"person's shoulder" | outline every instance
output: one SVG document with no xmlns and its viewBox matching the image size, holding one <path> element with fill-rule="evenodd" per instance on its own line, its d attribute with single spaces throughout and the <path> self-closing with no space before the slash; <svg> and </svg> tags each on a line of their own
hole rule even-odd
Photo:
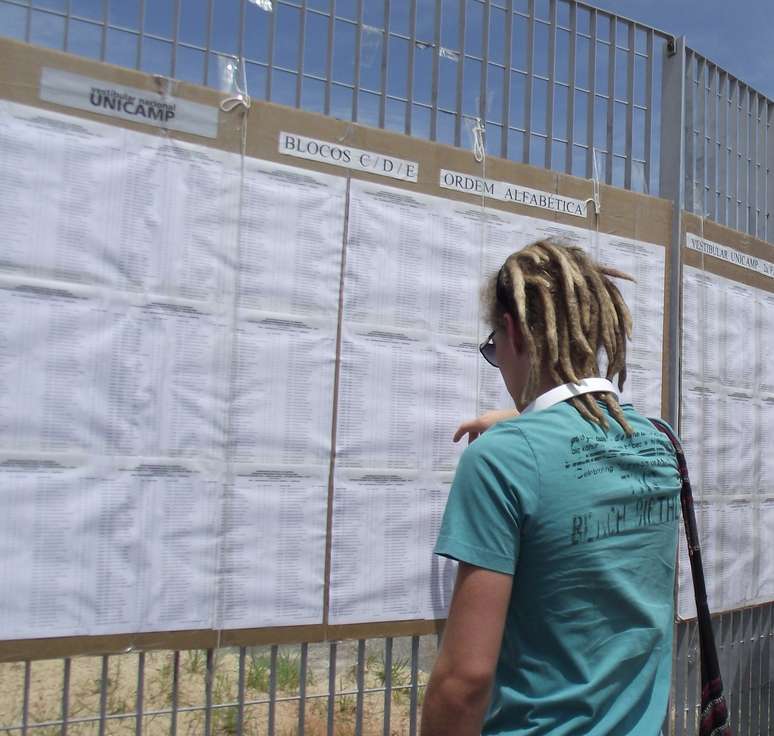
<svg viewBox="0 0 774 736">
<path fill-rule="evenodd" d="M 528 445 L 522 428 L 519 423 L 522 417 L 518 417 L 502 421 L 496 424 L 483 433 L 463 451 L 463 458 L 468 462 L 486 462 L 516 448 Z"/>
</svg>

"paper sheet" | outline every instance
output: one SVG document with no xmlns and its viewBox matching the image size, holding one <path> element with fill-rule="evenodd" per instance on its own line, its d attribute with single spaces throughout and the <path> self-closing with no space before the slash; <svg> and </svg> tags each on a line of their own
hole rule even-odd
<svg viewBox="0 0 774 736">
<path fill-rule="evenodd" d="M 701 530 L 702 552 L 710 608 L 714 611 L 729 610 L 774 599 L 768 582 L 774 575 L 774 559 L 768 552 L 774 539 L 767 514 L 774 488 L 774 474 L 766 440 L 774 431 L 774 393 L 768 377 L 774 299 L 771 294 L 692 267 L 685 267 L 683 288 L 683 359 L 680 433 L 683 439 L 697 507 L 704 510 Z M 694 614 L 690 581 L 685 570 L 681 571 L 681 591 L 678 611 L 684 618 Z M 679 564 L 688 566 L 686 556 Z"/>
<path fill-rule="evenodd" d="M 0 559 L 3 565 L 1 614 L 4 638 L 25 638 L 124 632 L 206 628 L 211 625 L 216 571 L 217 516 L 223 479 L 223 467 L 195 462 L 146 459 L 140 462 L 96 461 L 77 456 L 3 454 L 0 460 L 0 486 L 3 490 L 4 512 L 0 517 Z"/>
<path fill-rule="evenodd" d="M 0 266 L 0 450 L 10 463 L 0 473 L 4 534 L 2 562 L 8 574 L 0 638 L 213 628 L 216 613 L 219 541 L 233 559 L 246 560 L 248 613 L 226 606 L 223 625 L 320 623 L 335 354 L 346 186 L 344 179 L 247 159 L 243 176 L 239 157 L 209 148 L 5 102 L 0 105 L 0 218 L 6 235 Z M 222 523 L 223 490 L 229 478 L 230 498 L 247 496 L 251 522 L 275 532 L 264 537 L 256 568 L 255 541 L 233 517 Z M 312 557 L 296 561 L 299 520 L 292 508 L 303 508 L 303 528 Z M 271 560 L 275 581 L 256 592 L 248 574 L 261 574 Z M 234 479 L 228 460 L 258 463 L 247 478 Z M 32 541 L 17 530 L 34 529 Z"/>
<path fill-rule="evenodd" d="M 233 289 L 232 270 L 222 268 L 229 252 L 233 223 L 229 221 L 238 192 L 233 186 L 239 182 L 225 173 L 235 157 L 209 148 L 6 102 L 0 117 L 0 215 L 7 237 L 0 259 L 0 269 L 40 277 L 106 285 L 124 290 L 159 293 L 203 300 L 219 299 Z"/>
<path fill-rule="evenodd" d="M 238 464 L 235 469 L 232 482 L 227 490 L 223 524 L 217 625 L 221 628 L 243 628 L 321 623 L 322 618 L 328 478 L 328 468 L 319 466 L 257 465 Z"/>
<path fill-rule="evenodd" d="M 339 624 L 378 620 L 383 621 L 445 617 L 456 571 L 453 563 L 433 559 L 432 552 L 451 480 L 450 476 L 404 472 L 385 473 L 352 470 L 337 472 L 334 496 L 334 543 L 332 557 L 330 622 Z"/>
</svg>

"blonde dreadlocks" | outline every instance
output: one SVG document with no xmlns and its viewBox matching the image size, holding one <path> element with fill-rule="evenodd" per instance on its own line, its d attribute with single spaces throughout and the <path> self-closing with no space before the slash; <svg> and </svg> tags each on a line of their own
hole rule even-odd
<svg viewBox="0 0 774 736">
<path fill-rule="evenodd" d="M 533 400 L 538 392 L 542 370 L 546 369 L 557 385 L 599 375 L 598 354 L 603 348 L 607 356 L 607 379 L 618 375 L 618 385 L 622 390 L 626 376 L 626 341 L 631 337 L 632 323 L 630 313 L 618 289 L 609 277 L 633 280 L 632 276 L 594 262 L 579 248 L 539 241 L 508 257 L 498 273 L 491 280 L 488 291 L 489 317 L 493 327 L 501 326 L 504 313 L 509 313 L 520 328 L 529 358 L 529 374 L 519 402 L 522 406 Z M 569 399 L 581 416 L 607 429 L 609 423 L 591 393 Z M 598 394 L 628 436 L 633 433 L 613 393 Z"/>
</svg>

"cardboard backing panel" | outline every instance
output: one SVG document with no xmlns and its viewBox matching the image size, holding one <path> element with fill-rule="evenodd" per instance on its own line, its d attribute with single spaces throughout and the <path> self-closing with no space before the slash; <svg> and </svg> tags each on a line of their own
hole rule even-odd
<svg viewBox="0 0 774 736">
<path fill-rule="evenodd" d="M 760 258 L 774 263 L 774 245 L 751 236 L 685 212 L 682 218 L 682 228 L 681 239 L 683 264 L 705 270 L 709 272 L 765 291 L 774 292 L 774 279 L 741 266 L 686 248 L 686 233 L 695 234 L 707 240 L 729 247 L 742 253 Z"/>
<path fill-rule="evenodd" d="M 255 100 L 248 114 L 244 153 L 249 156 L 348 178 L 372 180 L 385 185 L 479 205 L 482 197 L 445 189 L 439 186 L 440 169 L 448 169 L 480 177 L 507 182 L 573 198 L 592 200 L 593 182 L 552 171 L 487 156 L 484 168 L 469 151 Z M 117 653 L 133 650 L 207 648 L 223 645 L 252 645 L 439 633 L 443 621 L 421 620 L 343 625 L 296 626 L 220 631 L 187 631 L 11 641 L 0 642 L 0 661 Z M 41 48 L 13 40 L 0 38 L 0 98 L 36 107 L 159 136 L 167 136 L 231 152 L 241 152 L 243 109 L 219 113 L 218 138 L 206 138 L 108 117 L 42 101 L 39 96 L 41 69 L 50 67 L 117 84 L 158 92 L 165 82 L 150 75 Z M 665 330 L 669 307 L 668 298 L 672 204 L 666 201 L 601 184 L 600 189 L 601 214 L 596 218 L 591 203 L 585 218 L 487 198 L 486 207 L 658 244 L 665 248 Z M 387 178 L 279 153 L 279 135 L 284 131 L 342 144 L 420 163 L 417 183 Z M 181 82 L 172 82 L 171 92 L 175 97 L 215 107 L 227 96 L 217 91 Z M 663 344 L 662 405 L 666 402 L 668 355 Z"/>
</svg>

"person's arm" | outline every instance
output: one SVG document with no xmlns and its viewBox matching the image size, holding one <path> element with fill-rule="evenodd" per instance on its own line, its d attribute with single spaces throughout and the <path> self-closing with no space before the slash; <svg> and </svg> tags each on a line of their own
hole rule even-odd
<svg viewBox="0 0 774 736">
<path fill-rule="evenodd" d="M 512 576 L 461 563 L 459 569 L 440 649 L 426 691 L 422 709 L 421 736 L 479 736 L 486 710 L 490 700 L 493 681 L 499 654 L 512 585 Z"/>
<path fill-rule="evenodd" d="M 485 413 L 474 419 L 463 422 L 457 429 L 452 440 L 457 443 L 466 434 L 470 435 L 467 442 L 471 443 L 482 433 L 498 422 L 513 418 L 519 415 L 519 411 L 515 408 L 503 410 L 493 410 Z"/>
</svg>

